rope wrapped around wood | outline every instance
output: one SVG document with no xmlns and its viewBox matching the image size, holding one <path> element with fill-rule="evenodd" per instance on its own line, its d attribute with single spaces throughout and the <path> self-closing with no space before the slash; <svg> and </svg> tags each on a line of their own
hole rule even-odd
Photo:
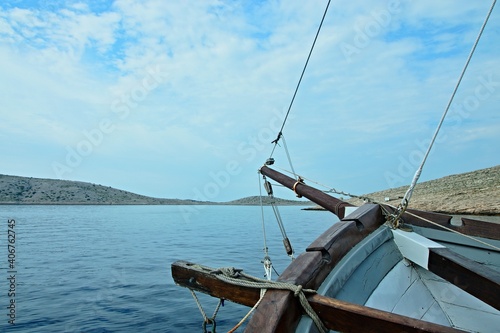
<svg viewBox="0 0 500 333">
<path fill-rule="evenodd" d="M 301 305 L 308 316 L 312 319 L 320 333 L 325 333 L 329 331 L 324 325 L 307 300 L 305 293 L 316 293 L 316 291 L 311 289 L 305 289 L 300 285 L 294 285 L 294 284 L 276 281 L 270 281 L 262 279 L 246 274 L 241 270 L 233 267 L 227 267 L 225 268 L 220 268 L 210 273 L 217 276 L 217 278 L 227 283 L 239 286 L 260 289 L 269 289 L 288 290 L 293 292 L 295 297 L 298 297 Z M 240 278 L 245 278 L 244 280 Z"/>
</svg>

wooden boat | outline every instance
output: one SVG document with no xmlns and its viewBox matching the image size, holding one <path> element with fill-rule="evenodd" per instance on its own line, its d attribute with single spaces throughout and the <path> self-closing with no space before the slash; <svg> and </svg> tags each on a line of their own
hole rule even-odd
<svg viewBox="0 0 500 333">
<path fill-rule="evenodd" d="M 274 170 L 264 165 L 260 172 L 337 215 L 341 220 L 330 227 L 287 267 L 277 281 L 318 291 L 307 295 L 308 302 L 327 330 L 349 332 L 499 332 L 500 313 L 500 228 L 496 224 L 464 218 L 452 222 L 452 216 L 408 209 L 402 216 L 405 228 L 395 228 L 387 224 L 387 215 L 394 212 L 395 208 L 382 204 L 368 203 L 360 207 L 355 207 Z M 192 263 L 180 261 L 172 264 L 172 276 L 178 285 L 206 293 L 214 297 L 228 300 L 249 306 L 259 303 L 244 332 L 318 332 L 317 327 L 305 312 L 293 291 L 268 289 L 261 300 L 260 289 L 228 283 L 221 275 Z"/>
<path fill-rule="evenodd" d="M 172 264 L 172 276 L 178 285 L 222 299 L 253 307 L 254 311 L 244 332 L 274 333 L 279 332 L 315 333 L 332 330 L 346 332 L 500 332 L 500 225 L 464 218 L 457 221 L 449 215 L 407 209 L 408 198 L 404 197 L 401 206 L 393 207 L 383 203 L 367 203 L 360 207 L 356 207 L 307 185 L 300 178 L 296 179 L 284 175 L 270 168 L 271 160 L 259 170 L 261 174 L 292 190 L 299 196 L 304 196 L 340 218 L 291 263 L 275 282 L 256 279 L 234 269 L 212 269 L 192 263 L 182 261 Z M 407 193 L 411 193 L 453 98 L 453 94 L 421 165 Z M 205 324 L 215 325 L 213 319 L 205 317 Z M 465 71 L 466 65 L 457 85 L 459 85 Z M 280 140 L 281 130 L 275 143 Z"/>
</svg>

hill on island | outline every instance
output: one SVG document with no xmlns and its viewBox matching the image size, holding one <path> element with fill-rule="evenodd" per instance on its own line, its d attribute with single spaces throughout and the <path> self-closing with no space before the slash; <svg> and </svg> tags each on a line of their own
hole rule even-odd
<svg viewBox="0 0 500 333">
<path fill-rule="evenodd" d="M 452 214 L 491 215 L 500 215 L 500 165 L 495 167 L 454 175 L 448 176 L 434 180 L 418 183 L 415 188 L 411 199 L 409 207 L 416 209 Z M 365 196 L 377 202 L 386 202 L 393 205 L 397 205 L 408 189 L 408 185 L 378 192 L 366 194 Z M 363 202 L 358 199 L 348 200 L 353 204 L 358 205 Z"/>
<path fill-rule="evenodd" d="M 0 175 L 0 203 L 5 204 L 194 204 L 193 200 L 162 199 L 145 196 L 117 189 L 111 187 L 84 182 L 63 180 L 35 178 L 4 175 Z"/>
<path fill-rule="evenodd" d="M 186 205 L 201 204 L 224 205 L 260 205 L 260 196 L 249 197 L 227 202 L 207 202 L 191 200 L 154 198 L 133 193 L 106 186 L 83 182 L 0 175 L 0 204 L 75 204 L 108 205 L 118 204 L 125 205 Z M 456 175 L 452 175 L 437 179 L 417 184 L 410 203 L 410 208 L 453 214 L 500 215 L 500 165 L 494 167 Z M 386 202 L 390 204 L 397 205 L 409 186 L 404 186 L 396 188 L 363 195 L 377 202 Z M 312 205 L 307 201 L 299 201 L 274 198 L 275 202 L 279 205 Z M 350 204 L 360 205 L 364 201 L 357 199 L 349 199 Z M 263 203 L 267 205 L 271 200 L 267 197 L 263 197 Z"/>
<path fill-rule="evenodd" d="M 79 205 L 83 204 L 92 205 L 191 205 L 195 204 L 199 205 L 203 204 L 218 205 L 259 205 L 260 201 L 259 197 L 248 197 L 224 203 L 178 199 L 169 199 L 149 197 L 110 187 L 86 182 L 37 178 L 5 175 L 0 175 L 0 204 L 65 204 L 69 205 L 74 204 Z M 310 202 L 288 200 L 275 198 L 276 205 L 306 205 Z M 270 204 L 269 198 L 263 196 L 263 204 Z"/>
</svg>

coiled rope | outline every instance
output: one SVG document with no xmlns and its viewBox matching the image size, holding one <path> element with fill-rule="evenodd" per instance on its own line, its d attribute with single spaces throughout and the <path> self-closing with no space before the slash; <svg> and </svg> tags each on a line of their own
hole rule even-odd
<svg viewBox="0 0 500 333">
<path fill-rule="evenodd" d="M 319 332 L 324 333 L 328 332 L 328 330 L 321 321 L 321 320 L 307 300 L 305 293 L 316 293 L 316 291 L 311 289 L 303 289 L 301 285 L 296 285 L 289 283 L 274 281 L 270 281 L 254 277 L 250 275 L 243 273 L 243 271 L 232 267 L 225 268 L 220 268 L 210 273 L 214 275 L 219 279 L 223 281 L 237 286 L 253 288 L 264 290 L 270 289 L 285 290 L 293 291 L 295 297 L 298 297 L 301 305 L 308 316 L 312 319 L 319 331 Z M 256 307 L 255 305 L 245 318 L 245 320 Z M 262 300 L 263 296 L 262 292 L 258 304 Z M 241 321 L 237 325 L 241 325 Z"/>
</svg>

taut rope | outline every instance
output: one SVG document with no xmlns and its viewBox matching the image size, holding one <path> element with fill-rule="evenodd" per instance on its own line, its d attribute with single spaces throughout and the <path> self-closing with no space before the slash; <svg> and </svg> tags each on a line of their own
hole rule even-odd
<svg viewBox="0 0 500 333">
<path fill-rule="evenodd" d="M 244 287 L 255 288 L 263 290 L 271 289 L 288 290 L 294 292 L 294 296 L 299 298 L 300 303 L 307 314 L 312 319 L 320 333 L 325 333 L 329 331 L 324 325 L 307 300 L 305 293 L 316 293 L 316 290 L 307 289 L 303 289 L 301 285 L 297 285 L 276 281 L 270 281 L 254 277 L 244 273 L 243 272 L 232 267 L 220 268 L 210 273 L 216 275 L 218 279 L 231 284 Z M 264 297 L 262 293 L 259 302 Z M 239 278 L 245 278 L 245 280 Z M 237 325 L 241 325 L 241 322 Z M 254 307 L 251 311 L 253 311 Z"/>
<path fill-rule="evenodd" d="M 313 42 L 311 47 L 306 61 L 301 74 L 289 106 L 281 127 L 277 137 L 272 143 L 275 144 L 270 155 L 271 158 L 277 145 L 282 136 L 282 132 L 292 107 L 303 77 L 307 67 L 318 37 L 320 32 L 330 4 L 331 0 L 328 0 L 324 13 L 319 26 Z"/>
<path fill-rule="evenodd" d="M 410 186 L 409 187 L 396 211 L 391 219 L 395 221 L 399 220 L 401 216 L 406 209 L 413 193 L 415 187 L 420 176 L 425 163 L 430 152 L 432 148 L 436 138 L 445 119 L 449 110 L 460 85 L 470 62 L 484 30 L 493 10 L 497 0 L 494 0 L 489 10 L 468 57 L 452 94 L 447 105 L 439 123 L 432 138 L 427 150 L 421 163 L 414 176 Z"/>
</svg>

